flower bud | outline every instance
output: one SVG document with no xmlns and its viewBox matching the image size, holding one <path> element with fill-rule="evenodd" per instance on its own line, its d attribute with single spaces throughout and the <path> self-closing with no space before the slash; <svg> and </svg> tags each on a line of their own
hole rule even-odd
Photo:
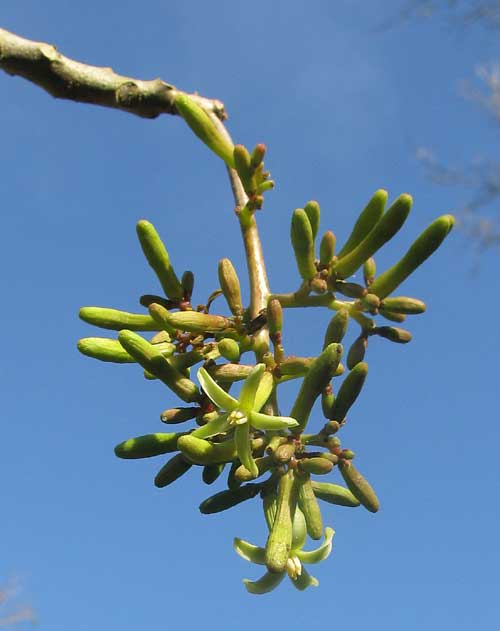
<svg viewBox="0 0 500 631">
<path fill-rule="evenodd" d="M 175 105 L 176 109 L 192 130 L 214 153 L 224 160 L 228 166 L 234 168 L 233 149 L 232 143 L 226 138 L 221 133 L 205 110 L 186 94 L 177 94 L 175 101 Z"/>
<path fill-rule="evenodd" d="M 240 283 L 236 272 L 230 260 L 226 258 L 219 261 L 218 269 L 219 281 L 224 295 L 231 311 L 234 316 L 241 316 L 243 312 L 243 308 L 241 296 Z"/>
<path fill-rule="evenodd" d="M 144 220 L 140 220 L 137 224 L 136 228 L 141 247 L 146 258 L 149 264 L 156 274 L 166 295 L 169 298 L 179 300 L 183 298 L 183 289 L 173 268 L 168 254 L 160 237 L 153 225 L 148 221 Z"/>
</svg>

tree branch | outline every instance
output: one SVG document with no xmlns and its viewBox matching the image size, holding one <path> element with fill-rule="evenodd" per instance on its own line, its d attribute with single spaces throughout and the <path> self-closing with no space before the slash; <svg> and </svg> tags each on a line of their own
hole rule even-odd
<svg viewBox="0 0 500 631">
<path fill-rule="evenodd" d="M 64 99 L 93 104 L 125 111 L 144 118 L 155 118 L 162 114 L 177 114 L 174 103 L 176 97 L 180 90 L 158 78 L 153 80 L 141 80 L 119 75 L 110 68 L 87 65 L 66 57 L 57 51 L 55 47 L 46 43 L 27 40 L 0 28 L 0 68 L 10 75 L 20 76 L 37 85 L 56 98 Z M 205 109 L 212 112 L 223 121 L 226 117 L 223 103 L 217 100 L 190 94 L 189 96 Z"/>
</svg>

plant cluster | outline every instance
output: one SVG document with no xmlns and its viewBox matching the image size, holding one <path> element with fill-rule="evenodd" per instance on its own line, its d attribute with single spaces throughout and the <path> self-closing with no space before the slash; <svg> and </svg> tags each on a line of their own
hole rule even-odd
<svg viewBox="0 0 500 631">
<path fill-rule="evenodd" d="M 387 192 L 379 189 L 360 214 L 347 241 L 337 250 L 334 233 L 327 230 L 319 240 L 320 206 L 315 200 L 292 212 L 291 241 L 300 278 L 299 288 L 293 293 L 269 293 L 264 279 L 259 286 L 264 304 L 256 305 L 254 281 L 250 307 L 243 304 L 237 272 L 226 257 L 218 265 L 219 287 L 203 305 L 192 306 L 194 275 L 188 270 L 179 279 L 156 229 L 147 220 L 138 221 L 137 232 L 142 250 L 161 284 L 163 295 L 141 295 L 140 303 L 149 313 L 135 314 L 102 307 L 82 307 L 80 317 L 87 323 L 119 333 L 117 339 L 94 337 L 81 339 L 77 347 L 85 355 L 107 362 L 140 364 L 147 379 L 162 381 L 183 403 L 161 413 L 161 421 L 167 425 L 188 424 L 182 431 L 150 434 L 128 439 L 115 447 L 116 456 L 127 459 L 146 458 L 172 454 L 155 476 L 156 487 L 167 487 L 193 468 L 200 470 L 203 483 L 211 485 L 226 471 L 227 488 L 205 499 L 199 507 L 203 514 L 219 513 L 253 498 L 260 498 L 269 534 L 263 548 L 235 538 L 234 547 L 242 557 L 267 569 L 257 581 L 244 580 L 248 591 L 257 595 L 273 590 L 286 575 L 299 591 L 317 583 L 303 565 L 322 561 L 331 553 L 333 530 L 323 526 L 320 502 L 349 507 L 363 506 L 373 513 L 380 508 L 375 492 L 353 463 L 355 452 L 342 447 L 339 435 L 367 377 L 368 365 L 364 360 L 369 338 L 375 335 L 403 345 L 411 340 L 411 334 L 399 326 L 407 317 L 425 312 L 422 300 L 393 294 L 405 279 L 437 249 L 453 226 L 453 216 L 443 215 L 430 224 L 395 265 L 377 275 L 374 254 L 401 229 L 412 207 L 412 197 L 403 193 L 386 210 Z M 263 206 L 265 192 L 275 186 L 264 166 L 265 146 L 259 143 L 251 153 L 242 145 L 234 146 L 209 114 L 185 94 L 177 96 L 176 108 L 195 133 L 225 162 L 244 190 L 244 203 L 236 209 L 244 241 L 251 280 L 256 278 L 256 211 Z M 322 352 L 314 357 L 297 357 L 286 353 L 283 343 L 283 312 L 295 307 L 323 307 L 334 313 L 324 335 Z M 300 385 L 288 417 L 278 413 L 278 385 L 296 379 Z M 344 355 L 342 342 L 350 321 L 359 327 L 359 335 Z M 320 400 L 323 419 L 312 431 L 308 426 L 316 400 Z M 217 296 L 225 297 L 229 312 L 214 314 Z M 320 480 L 337 470 L 346 486 Z M 315 550 L 303 550 L 307 537 L 324 542 Z M 348 279 L 362 267 L 364 284 Z M 376 324 L 377 315 L 392 324 Z M 137 332 L 152 332 L 150 339 Z M 255 363 L 246 358 L 253 352 Z"/>
</svg>

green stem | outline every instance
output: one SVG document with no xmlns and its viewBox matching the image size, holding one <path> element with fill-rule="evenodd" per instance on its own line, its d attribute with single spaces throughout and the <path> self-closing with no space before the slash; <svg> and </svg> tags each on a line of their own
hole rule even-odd
<svg viewBox="0 0 500 631">
<path fill-rule="evenodd" d="M 246 207 L 248 198 L 243 188 L 240 178 L 234 169 L 228 168 L 229 177 L 235 203 L 235 210 L 239 220 L 246 256 L 250 287 L 250 305 L 249 314 L 251 318 L 257 317 L 262 309 L 266 308 L 270 292 L 262 248 L 257 225 L 254 215 Z M 262 360 L 263 355 L 269 351 L 269 332 L 267 327 L 263 327 L 254 336 L 254 349 L 258 361 Z M 221 120 L 215 114 L 210 113 L 211 118 L 220 132 L 228 141 L 232 142 L 230 135 Z"/>
</svg>

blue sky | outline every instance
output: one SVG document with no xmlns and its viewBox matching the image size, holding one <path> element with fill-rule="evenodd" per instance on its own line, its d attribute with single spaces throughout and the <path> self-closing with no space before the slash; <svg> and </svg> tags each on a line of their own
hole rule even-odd
<svg viewBox="0 0 500 631">
<path fill-rule="evenodd" d="M 498 615 L 499 430 L 498 413 L 498 252 L 477 253 L 471 240 L 456 230 L 438 253 L 405 284 L 403 293 L 426 300 L 428 312 L 408 322 L 415 339 L 406 347 L 375 339 L 367 355 L 371 375 L 341 437 L 380 496 L 382 508 L 376 516 L 360 509 L 324 508 L 325 522 L 336 529 L 334 552 L 316 571 L 321 587 L 299 595 L 289 584 L 261 599 L 246 594 L 240 579 L 258 574 L 231 550 L 234 535 L 264 543 L 265 525 L 256 502 L 221 515 L 200 516 L 198 502 L 223 486 L 205 487 L 194 470 L 172 487 L 158 491 L 151 482 L 162 460 L 128 462 L 115 459 L 113 445 L 131 436 L 163 430 L 158 414 L 176 401 L 160 384 L 144 382 L 138 367 L 100 364 L 78 354 L 75 341 L 97 332 L 76 317 L 80 306 L 94 304 L 138 311 L 138 296 L 159 291 L 135 238 L 135 221 L 144 217 L 156 225 L 178 270 L 192 269 L 196 274 L 195 302 L 203 302 L 217 286 L 217 261 L 227 255 L 244 278 L 244 262 L 224 168 L 176 117 L 144 120 L 116 111 L 55 100 L 26 81 L 0 74 L 2 140 L 0 191 L 2 201 L 3 339 L 0 387 L 2 391 L 2 535 L 0 577 L 19 576 L 24 589 L 20 599 L 35 608 L 41 630 L 162 630 L 172 626 L 253 629 L 257 616 L 269 626 L 308 623 L 391 630 L 494 628 Z M 291 211 L 313 198 L 321 202 L 323 231 L 332 228 L 342 242 L 357 215 L 376 188 L 387 188 L 392 199 L 404 191 L 415 195 L 414 209 L 402 232 L 376 258 L 380 270 L 393 263 L 434 217 L 462 206 L 471 192 L 432 184 L 415 158 L 415 147 L 426 145 L 445 163 L 462 166 L 478 155 L 495 157 L 499 132 L 477 106 L 459 97 L 459 82 L 473 76 L 475 65 L 498 56 L 498 39 L 479 28 L 458 29 L 441 20 L 403 23 L 385 31 L 376 28 L 402 5 L 397 1 L 179 2 L 48 2 L 4 0 L 0 9 L 0 26 L 29 38 L 52 43 L 70 57 L 141 78 L 161 77 L 183 89 L 223 99 L 231 116 L 227 125 L 236 142 L 268 144 L 267 165 L 277 183 L 258 218 L 273 291 L 295 290 L 298 280 L 288 236 Z M 317 353 L 330 314 L 320 311 L 287 313 L 284 342 L 288 353 Z M 289 413 L 294 389 L 285 387 L 280 409 Z"/>
</svg>

